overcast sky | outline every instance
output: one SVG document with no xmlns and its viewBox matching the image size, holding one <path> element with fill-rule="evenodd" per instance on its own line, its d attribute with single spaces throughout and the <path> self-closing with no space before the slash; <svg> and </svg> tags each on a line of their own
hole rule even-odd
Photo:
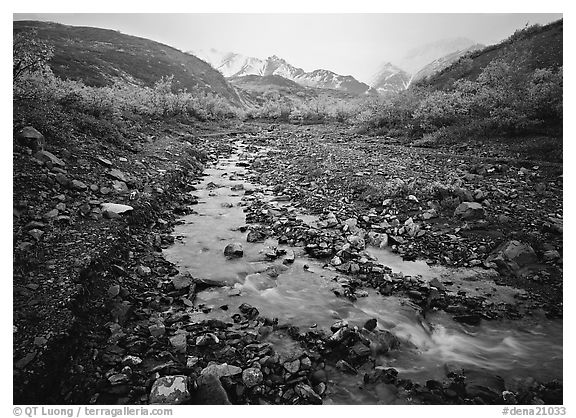
<svg viewBox="0 0 576 418">
<path fill-rule="evenodd" d="M 44 20 L 73 25 L 90 26 L 119 30 L 123 33 L 147 38 L 164 43 L 184 51 L 211 48 L 265 58 L 271 55 L 278 55 L 294 65 L 307 71 L 322 68 L 346 75 L 350 74 L 365 82 L 383 61 L 397 61 L 410 49 L 438 40 L 457 37 L 465 37 L 482 44 L 489 44 L 499 42 L 527 24 L 544 24 L 562 18 L 562 14 L 110 14 L 92 13 L 88 14 L 14 14 L 14 20 Z"/>
</svg>

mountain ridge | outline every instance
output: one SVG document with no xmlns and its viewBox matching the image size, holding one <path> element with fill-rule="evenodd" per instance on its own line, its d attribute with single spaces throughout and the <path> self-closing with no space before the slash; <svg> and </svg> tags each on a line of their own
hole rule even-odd
<svg viewBox="0 0 576 418">
<path fill-rule="evenodd" d="M 190 54 L 195 54 L 209 63 L 227 78 L 251 75 L 267 76 L 272 75 L 278 75 L 308 87 L 313 87 L 340 90 L 359 95 L 370 92 L 370 85 L 359 81 L 351 75 L 341 75 L 327 69 L 318 69 L 308 72 L 287 62 L 286 60 L 275 55 L 262 59 L 231 52 L 223 53 L 212 48 L 207 51 L 203 50 L 189 51 Z"/>
</svg>

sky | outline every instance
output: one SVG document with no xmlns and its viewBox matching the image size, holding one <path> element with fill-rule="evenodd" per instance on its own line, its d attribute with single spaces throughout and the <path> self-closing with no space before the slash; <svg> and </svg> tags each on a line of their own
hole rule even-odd
<svg viewBox="0 0 576 418">
<path fill-rule="evenodd" d="M 362 81 L 368 81 L 381 63 L 398 61 L 410 49 L 438 40 L 459 37 L 464 37 L 486 45 L 499 42 L 527 24 L 544 24 L 562 18 L 562 14 L 416 14 L 412 13 L 396 14 L 258 14 L 213 13 L 209 14 L 174 14 L 142 13 L 138 14 L 68 13 L 29 13 L 13 15 L 14 20 L 45 20 L 72 25 L 89 26 L 118 30 L 123 33 L 143 37 L 167 44 L 184 51 L 214 48 L 221 51 L 239 53 L 260 58 L 276 55 L 307 71 L 323 68 L 345 75 L 352 75 Z"/>
</svg>

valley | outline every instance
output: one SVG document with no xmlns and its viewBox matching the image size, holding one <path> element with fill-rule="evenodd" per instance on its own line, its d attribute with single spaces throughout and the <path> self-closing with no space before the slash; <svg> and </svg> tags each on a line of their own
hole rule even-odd
<svg viewBox="0 0 576 418">
<path fill-rule="evenodd" d="M 13 182 L 13 393 L 15 404 L 162 405 L 556 405 L 565 403 L 563 384 L 563 262 L 562 21 L 519 31 L 498 45 L 485 48 L 465 38 L 428 45 L 421 51 L 407 51 L 404 71 L 388 61 L 369 84 L 325 70 L 307 72 L 274 55 L 266 60 L 227 54 L 221 66 L 163 44 L 109 30 L 44 22 L 14 21 Z"/>
</svg>

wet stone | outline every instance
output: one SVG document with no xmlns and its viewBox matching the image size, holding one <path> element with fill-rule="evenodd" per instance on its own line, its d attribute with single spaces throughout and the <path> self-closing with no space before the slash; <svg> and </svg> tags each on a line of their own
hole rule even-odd
<svg viewBox="0 0 576 418">
<path fill-rule="evenodd" d="M 261 370 L 256 368 L 248 368 L 243 371 L 242 374 L 243 383 L 249 388 L 250 388 L 259 384 L 263 382 L 263 374 Z"/>
<path fill-rule="evenodd" d="M 152 387 L 149 398 L 149 404 L 167 404 L 176 405 L 181 404 L 189 400 L 191 396 L 189 390 L 188 377 L 183 375 L 176 375 L 172 376 L 166 376 L 156 379 Z"/>
<path fill-rule="evenodd" d="M 236 242 L 227 245 L 224 250 L 224 254 L 226 257 L 233 258 L 238 258 L 242 257 L 244 253 L 243 249 L 242 244 Z"/>
</svg>

